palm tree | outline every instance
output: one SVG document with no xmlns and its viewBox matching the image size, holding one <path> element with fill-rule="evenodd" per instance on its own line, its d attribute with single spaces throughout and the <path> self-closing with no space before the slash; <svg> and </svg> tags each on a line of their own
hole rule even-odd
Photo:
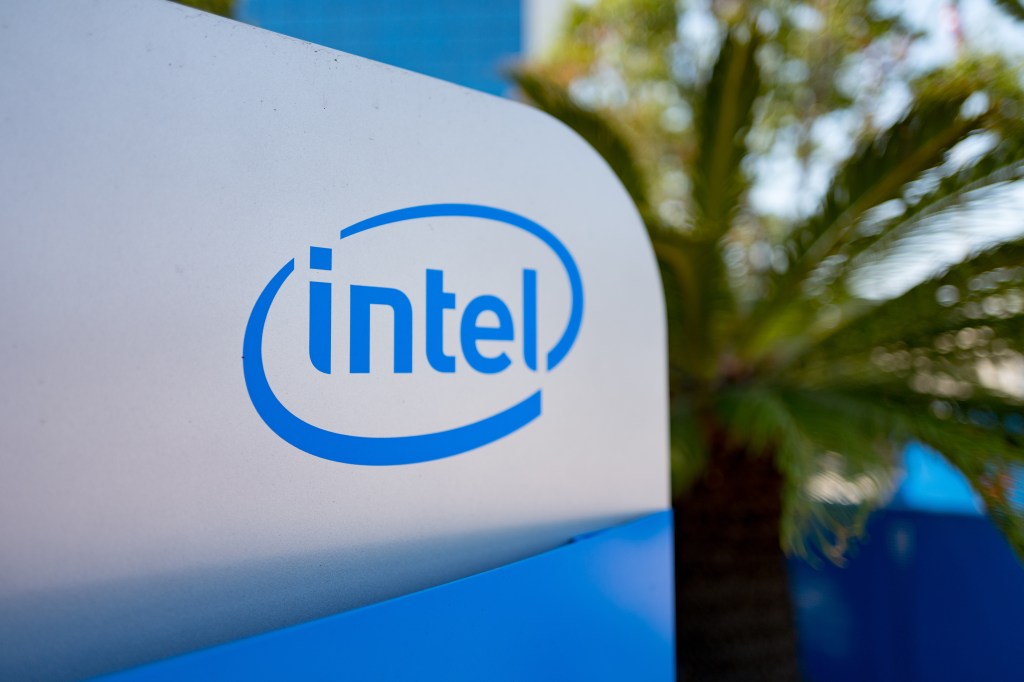
<svg viewBox="0 0 1024 682">
<path fill-rule="evenodd" d="M 646 222 L 661 269 L 668 314 L 672 449 L 675 484 L 678 641 L 681 675 L 688 680 L 790 680 L 799 678 L 795 632 L 783 553 L 842 561 L 849 544 L 862 532 L 867 511 L 884 502 L 898 468 L 901 446 L 914 439 L 941 451 L 983 498 L 991 517 L 1019 552 L 1024 546 L 1024 524 L 1006 482 L 1024 457 L 1020 391 L 1006 381 L 1005 368 L 1024 361 L 1024 239 L 1006 240 L 969 253 L 911 285 L 896 286 L 908 267 L 919 265 L 923 250 L 992 201 L 1024 173 L 1024 101 L 1016 75 L 996 58 L 962 59 L 911 82 L 911 101 L 900 118 L 881 128 L 868 121 L 813 209 L 786 219 L 764 213 L 751 198 L 751 161 L 758 155 L 751 130 L 780 125 L 768 120 L 778 89 L 760 54 L 773 39 L 761 25 L 763 16 L 733 9 L 719 24 L 723 36 L 709 72 L 676 92 L 693 114 L 690 129 L 668 134 L 611 108 L 585 107 L 569 94 L 581 71 L 558 63 L 523 68 L 513 76 L 526 98 L 581 133 L 615 170 Z M 688 180 L 687 219 L 673 226 L 655 200 L 661 178 L 653 167 L 671 153 Z M 668 5 L 639 0 L 641 11 Z M 817 117 L 846 105 L 832 101 Z"/>
</svg>

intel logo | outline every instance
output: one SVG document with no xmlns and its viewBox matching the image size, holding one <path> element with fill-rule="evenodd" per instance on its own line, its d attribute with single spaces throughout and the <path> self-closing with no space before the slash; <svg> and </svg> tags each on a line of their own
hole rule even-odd
<svg viewBox="0 0 1024 682">
<path fill-rule="evenodd" d="M 570 352 L 583 322 L 583 292 L 580 274 L 571 253 L 548 229 L 516 213 L 475 204 L 434 204 L 401 209 L 366 219 L 340 231 L 340 245 L 312 245 L 296 279 L 296 259 L 285 264 L 263 289 L 250 313 L 243 340 L 243 372 L 249 396 L 260 417 L 278 436 L 298 449 L 325 459 L 359 465 L 394 465 L 424 462 L 459 454 L 498 440 L 524 427 L 542 414 L 541 388 L 466 423 L 445 424 L 440 428 L 423 428 L 410 435 L 401 423 L 394 427 L 395 434 L 368 434 L 299 416 L 302 399 L 286 401 L 272 388 L 265 362 L 265 336 L 272 311 L 283 310 L 290 354 L 309 378 L 290 394 L 302 397 L 302 386 L 333 379 L 345 396 L 337 407 L 366 408 L 362 400 L 347 400 L 352 390 L 366 386 L 387 398 L 413 390 L 442 391 L 446 381 L 464 381 L 456 405 L 473 404 L 472 390 L 465 391 L 466 381 L 494 380 L 517 372 L 540 378 L 556 368 Z M 554 266 L 539 276 L 537 267 L 516 263 L 495 269 L 470 261 L 477 270 L 458 273 L 403 245 L 413 240 L 387 237 L 401 229 L 421 230 L 430 244 L 444 243 L 443 235 L 423 232 L 451 218 L 470 219 L 476 244 L 456 243 L 467 252 L 478 253 L 483 245 L 505 238 L 497 234 L 478 236 L 481 230 L 500 230 L 539 245 Z M 358 258 L 345 266 L 337 256 L 352 253 L 353 237 L 368 232 L 388 254 L 407 251 L 404 259 L 387 259 L 384 277 L 399 263 L 402 284 L 350 280 L 355 276 L 371 278 L 378 273 L 361 269 Z M 560 286 L 567 295 L 546 297 L 561 302 L 558 329 L 538 330 L 539 309 L 545 305 L 545 292 Z M 489 277 L 503 277 L 495 286 L 509 293 L 460 291 Z M 393 411 L 405 401 L 396 399 L 381 404 L 374 414 Z M 295 341 L 301 320 L 301 364 Z"/>
</svg>

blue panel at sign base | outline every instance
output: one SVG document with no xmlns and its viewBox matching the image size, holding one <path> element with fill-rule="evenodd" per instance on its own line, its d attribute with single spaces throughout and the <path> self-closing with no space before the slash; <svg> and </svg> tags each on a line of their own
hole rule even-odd
<svg viewBox="0 0 1024 682">
<path fill-rule="evenodd" d="M 587 535 L 555 550 L 462 580 L 342 614 L 103 677 L 104 682 L 211 679 L 222 680 L 294 679 L 315 680 L 360 679 L 387 680 L 674 680 L 674 607 L 671 511 L 663 511 L 625 525 Z"/>
</svg>

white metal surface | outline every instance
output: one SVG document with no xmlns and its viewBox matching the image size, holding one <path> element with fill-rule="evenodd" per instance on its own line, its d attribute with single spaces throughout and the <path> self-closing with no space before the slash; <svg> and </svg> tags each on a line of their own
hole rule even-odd
<svg viewBox="0 0 1024 682">
<path fill-rule="evenodd" d="M 668 505 L 665 357 L 660 285 L 649 244 L 627 195 L 595 153 L 564 127 L 529 108 L 164 2 L 50 0 L 0 3 L 0 221 L 4 256 L 0 282 L 0 678 L 64 678 L 97 674 L 322 616 L 448 581 L 551 548 L 578 534 L 662 509 Z M 424 433 L 474 422 L 542 389 L 542 415 L 496 442 L 448 458 L 399 466 L 360 466 L 321 459 L 291 446 L 265 424 L 250 401 L 242 369 L 242 337 L 258 295 L 290 258 L 297 268 L 269 314 L 263 346 L 269 382 L 288 409 L 326 430 L 377 437 Z M 571 297 L 566 275 L 552 251 L 528 234 L 469 217 L 410 221 L 338 241 L 339 230 L 367 218 L 404 207 L 447 202 L 487 205 L 521 214 L 550 230 L 572 254 L 581 276 L 586 305 L 576 343 L 556 369 L 532 371 L 522 363 L 522 269 L 538 272 L 538 344 L 543 355 L 565 326 Z M 392 373 L 389 317 L 374 312 L 370 374 L 348 373 L 347 291 L 350 283 L 402 289 L 414 309 L 413 373 Z M 504 372 L 484 375 L 467 367 L 460 351 L 458 319 L 469 298 L 495 293 L 513 310 L 516 341 L 482 343 L 490 355 L 506 349 L 513 364 Z M 336 323 L 331 375 L 314 370 L 308 357 L 307 284 L 310 246 L 332 247 Z M 459 363 L 454 374 L 435 372 L 424 358 L 423 293 L 426 268 L 441 269 L 458 303 L 445 317 L 445 347 Z"/>
</svg>

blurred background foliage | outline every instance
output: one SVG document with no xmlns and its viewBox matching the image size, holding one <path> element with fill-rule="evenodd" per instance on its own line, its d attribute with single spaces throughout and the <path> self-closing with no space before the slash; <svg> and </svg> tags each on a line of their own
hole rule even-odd
<svg viewBox="0 0 1024 682">
<path fill-rule="evenodd" d="M 1019 180 L 1024 160 L 1024 108 L 1019 60 L 964 37 L 956 4 L 945 7 L 955 55 L 939 61 L 914 48 L 928 37 L 907 22 L 897 6 L 856 0 L 839 2 L 603 0 L 573 7 L 563 39 L 547 58 L 514 74 L 527 98 L 575 129 L 601 152 L 634 197 L 653 239 L 664 279 L 669 321 L 674 482 L 682 499 L 717 450 L 740 448 L 750 457 L 772 456 L 783 475 L 781 535 L 785 548 L 807 556 L 818 551 L 840 563 L 870 509 L 884 503 L 898 480 L 900 447 L 914 438 L 937 448 L 968 477 L 1018 551 L 1024 548 L 1024 527 L 1008 486 L 1023 455 L 1024 267 Z"/>
<path fill-rule="evenodd" d="M 1024 235 L 1024 95 L 1020 55 L 1000 48 L 993 26 L 969 40 L 957 2 L 943 5 L 949 51 L 937 57 L 934 40 L 905 18 L 913 3 L 744 0 L 600 0 L 574 6 L 563 40 L 547 59 L 521 67 L 513 76 L 527 99 L 576 130 L 604 157 L 634 200 L 651 237 L 663 280 L 668 322 L 671 440 L 676 528 L 677 651 L 683 680 L 792 680 L 800 678 L 794 612 L 782 551 L 842 565 L 864 535 L 868 513 L 888 503 L 901 478 L 903 448 L 914 440 L 938 450 L 965 476 L 1019 556 L 1024 552 L 1024 515 L 1017 490 L 1024 455 Z M 998 24 L 1020 14 L 1016 0 L 1004 0 Z"/>
</svg>

